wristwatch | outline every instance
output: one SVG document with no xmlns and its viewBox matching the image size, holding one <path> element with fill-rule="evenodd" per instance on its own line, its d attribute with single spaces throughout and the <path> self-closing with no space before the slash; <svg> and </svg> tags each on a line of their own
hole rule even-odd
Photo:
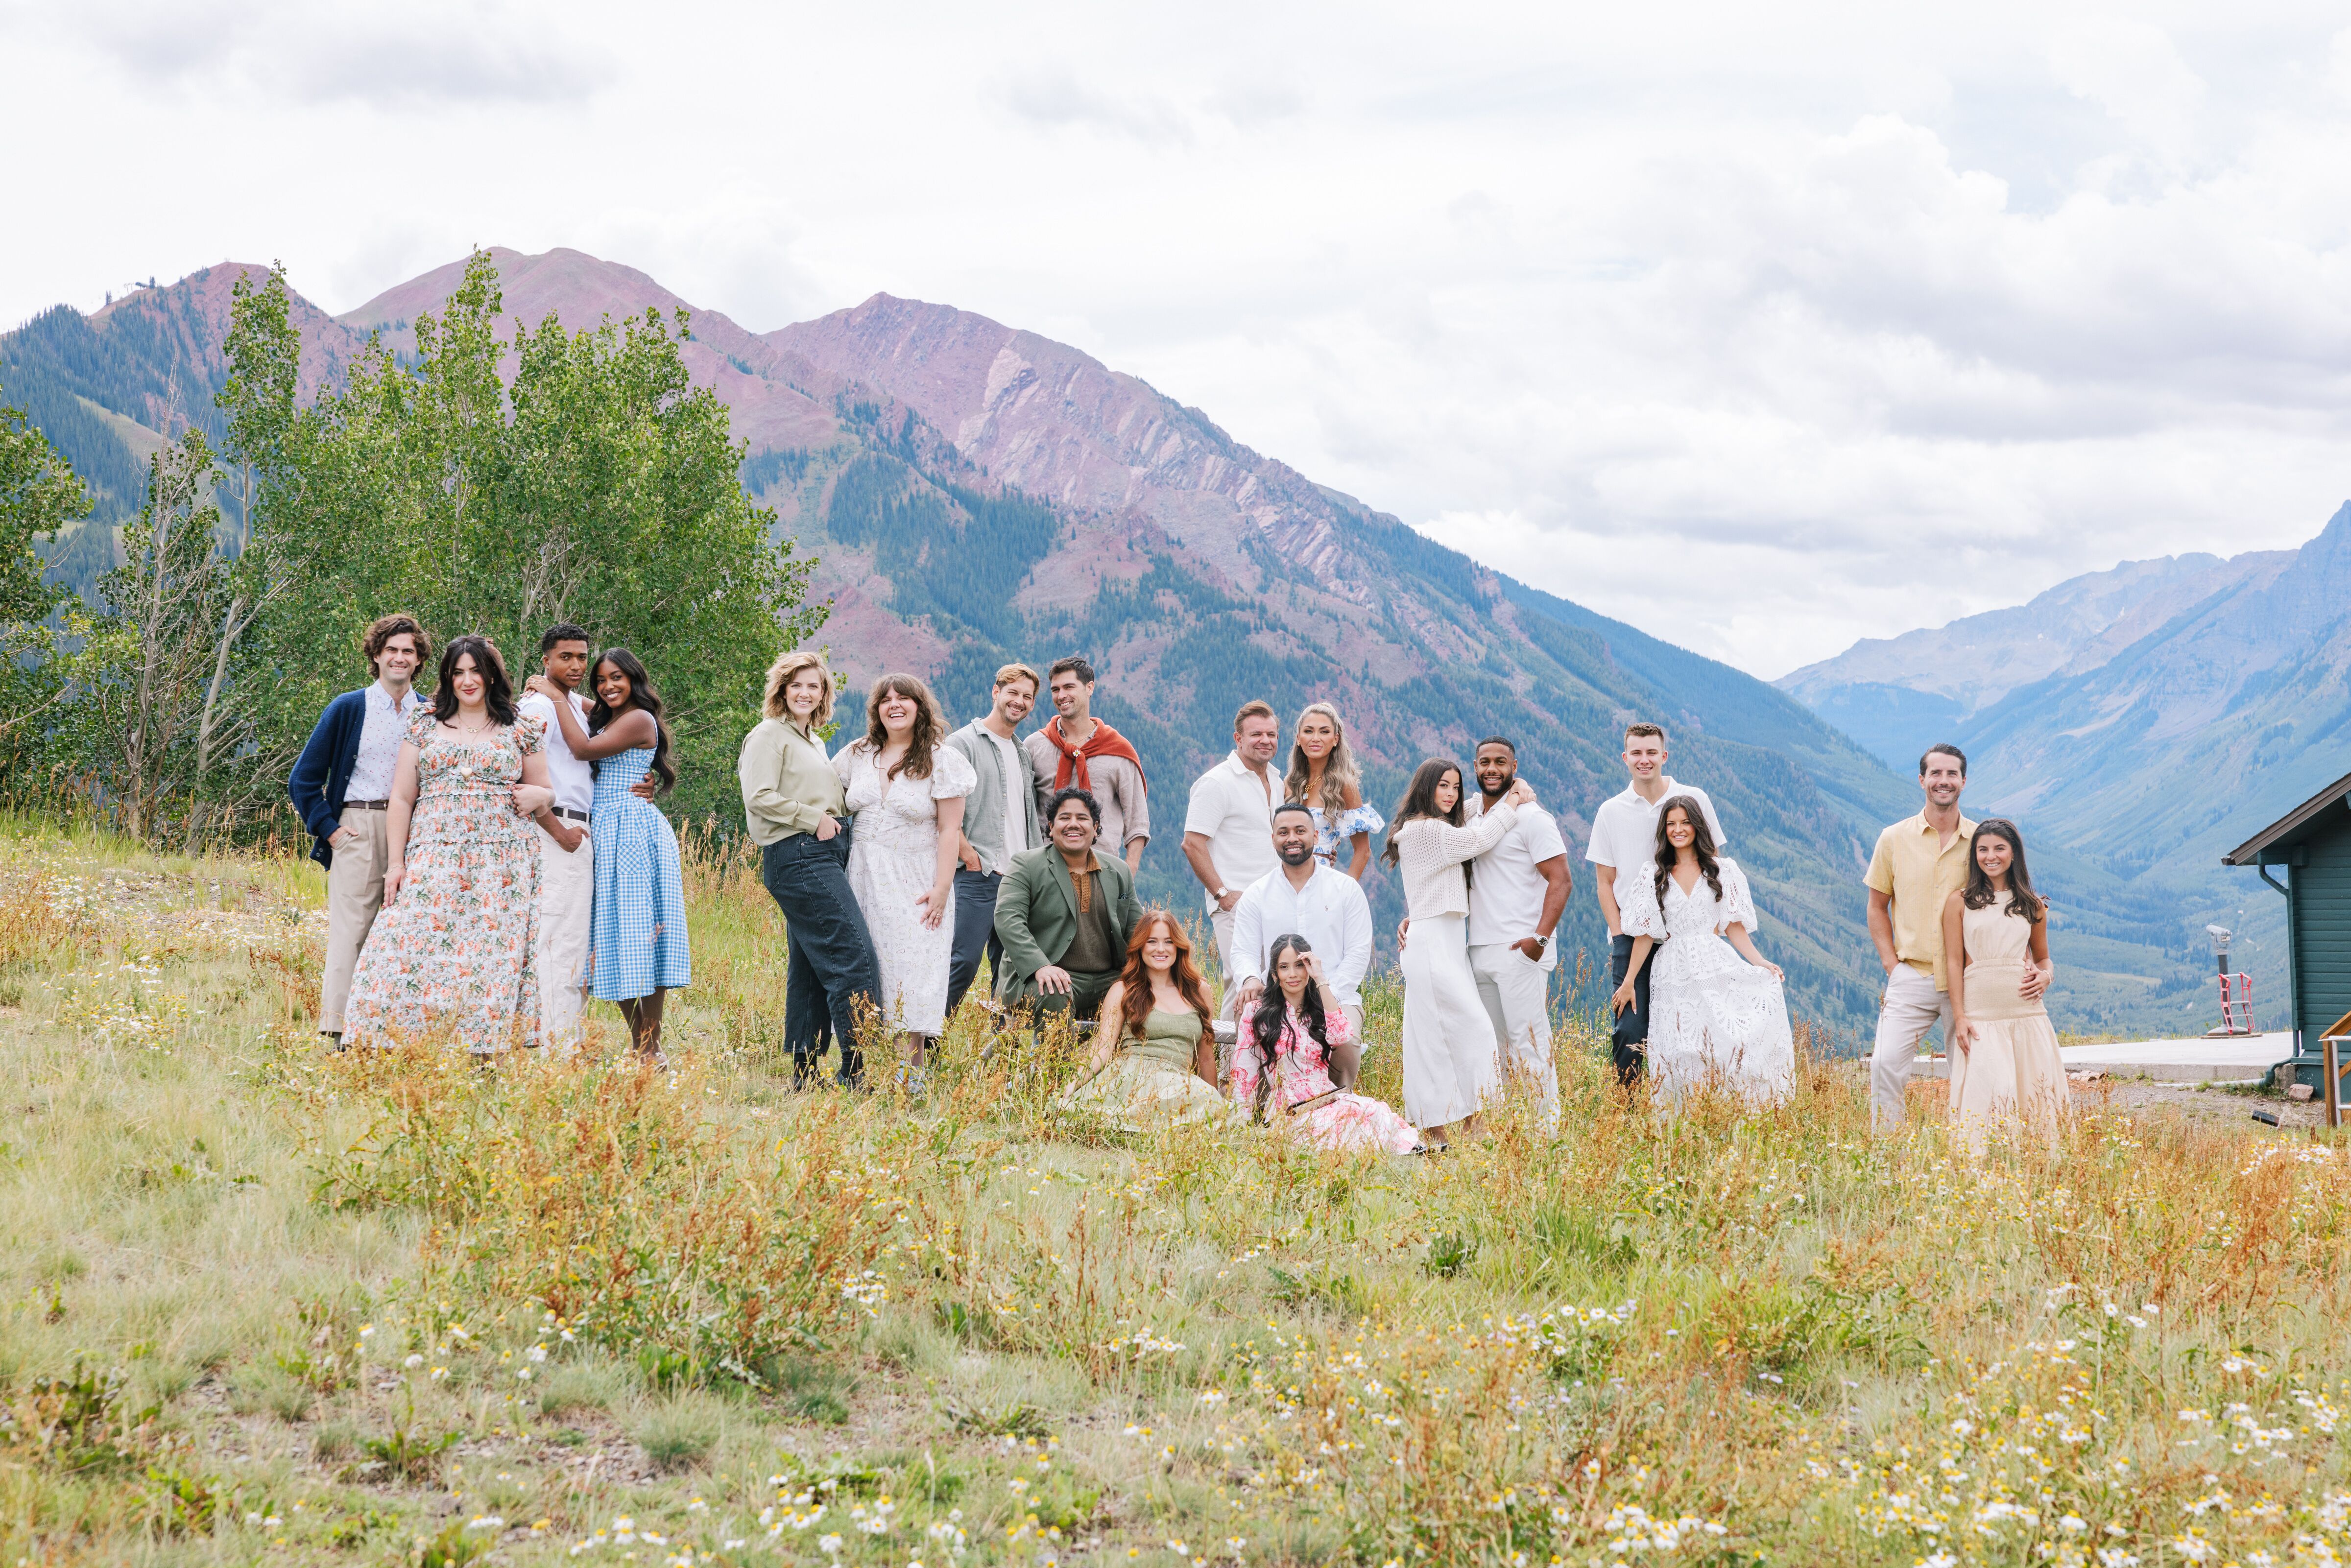
<svg viewBox="0 0 2351 1568">
<path fill-rule="evenodd" d="M 1539 947 L 1547 952 L 1548 946 L 1551 938 L 1540 934 L 1533 934 L 1531 939 L 1537 943 Z"/>
<path fill-rule="evenodd" d="M 1228 895 L 1228 888 L 1220 884 L 1212 894 L 1213 898 L 1220 903 Z"/>
</svg>

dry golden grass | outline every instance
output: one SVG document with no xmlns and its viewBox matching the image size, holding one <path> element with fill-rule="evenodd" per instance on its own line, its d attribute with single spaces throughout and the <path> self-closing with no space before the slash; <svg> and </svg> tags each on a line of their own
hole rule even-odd
<svg viewBox="0 0 2351 1568">
<path fill-rule="evenodd" d="M 2075 1119 L 2056 1157 L 2005 1146 L 1970 1161 L 1945 1138 L 1927 1084 L 1910 1134 L 1873 1140 L 1852 1074 L 1813 1062 L 1791 1103 L 1761 1116 L 1708 1103 L 1668 1122 L 1615 1093 L 1587 1036 L 1562 1038 L 1567 1108 L 1556 1133 L 1514 1103 L 1486 1143 L 1435 1161 L 1338 1159 L 1253 1128 L 1122 1138 L 1054 1111 L 1077 1042 L 983 1051 L 977 1015 L 957 1019 L 927 1100 L 791 1092 L 778 1059 L 783 965 L 777 920 L 746 859 L 701 844 L 689 873 L 698 985 L 672 1008 L 671 1074 L 520 1057 L 484 1068 L 433 1051 L 324 1058 L 308 1032 L 320 930 L 315 875 L 287 860 L 164 861 L 17 819 L 0 825 L 0 1561 L 728 1563 L 2289 1563 L 2351 1555 L 2341 1367 L 2351 1170 L 2340 1144 L 2093 1111 Z M 1395 1095 L 1397 998 L 1377 993 L 1366 1088 Z"/>
</svg>

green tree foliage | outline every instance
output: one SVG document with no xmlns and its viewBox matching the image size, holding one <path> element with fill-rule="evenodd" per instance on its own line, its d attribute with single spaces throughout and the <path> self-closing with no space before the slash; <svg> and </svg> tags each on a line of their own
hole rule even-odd
<svg viewBox="0 0 2351 1568">
<path fill-rule="evenodd" d="M 498 643 L 517 682 L 536 667 L 538 633 L 555 621 L 577 621 L 601 646 L 628 645 L 643 659 L 664 696 L 680 748 L 682 807 L 694 815 L 721 810 L 733 798 L 732 756 L 756 715 L 760 676 L 778 652 L 812 632 L 822 614 L 802 607 L 808 565 L 774 539 L 774 517 L 747 497 L 737 478 L 745 455 L 715 393 L 692 385 L 679 351 L 687 322 L 654 315 L 569 333 L 552 318 L 502 342 L 494 326 L 502 306 L 493 263 L 477 252 L 443 311 L 416 318 L 416 356 L 405 365 L 376 345 L 353 366 L 346 387 L 295 418 L 275 449 L 256 420 L 247 446 L 258 466 L 256 539 L 268 540 L 289 580 L 269 620 L 269 650 L 288 725 L 364 676 L 356 639 L 373 616 L 401 609 L 419 617 L 439 640 L 478 630 Z M 224 399 L 244 396 L 244 361 Z M 277 408 L 274 389 L 254 403 Z"/>
<path fill-rule="evenodd" d="M 0 766 L 13 780 L 27 779 L 37 768 L 37 740 L 64 691 L 56 660 L 56 614 L 70 597 L 67 591 L 46 583 L 37 543 L 52 538 L 90 511 L 89 495 L 68 464 L 18 409 L 0 405 Z"/>
</svg>

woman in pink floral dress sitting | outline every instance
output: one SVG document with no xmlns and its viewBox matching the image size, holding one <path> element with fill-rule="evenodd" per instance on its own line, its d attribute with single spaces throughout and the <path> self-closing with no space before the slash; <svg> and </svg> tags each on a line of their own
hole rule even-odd
<svg viewBox="0 0 2351 1568">
<path fill-rule="evenodd" d="M 389 854 L 383 905 L 357 963 L 347 1014 L 347 1040 L 355 1045 L 386 1046 L 443 1033 L 477 1055 L 540 1043 L 541 1029 L 536 973 L 538 854 L 528 817 L 552 800 L 539 718 L 517 714 L 504 662 L 487 638 L 469 633 L 454 640 L 443 654 L 437 693 L 413 716 L 399 756 L 387 823 Z"/>
<path fill-rule="evenodd" d="M 1360 1050 L 1344 1010 L 1330 1002 L 1320 961 L 1303 937 L 1293 934 L 1278 936 L 1270 947 L 1269 967 L 1280 988 L 1269 991 L 1250 1012 L 1232 1066 L 1232 1096 L 1262 1121 L 1275 1113 L 1321 1148 L 1411 1155 L 1423 1149 L 1418 1133 L 1402 1115 L 1383 1102 L 1337 1087 L 1356 1082 Z"/>
</svg>

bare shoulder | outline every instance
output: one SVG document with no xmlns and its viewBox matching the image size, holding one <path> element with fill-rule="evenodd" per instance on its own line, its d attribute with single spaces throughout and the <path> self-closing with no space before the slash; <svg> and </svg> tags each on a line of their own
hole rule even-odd
<svg viewBox="0 0 2351 1568">
<path fill-rule="evenodd" d="M 1364 802 L 1364 798 L 1361 789 L 1353 782 L 1343 785 L 1342 804 L 1343 810 L 1352 810 L 1360 807 Z"/>
</svg>

